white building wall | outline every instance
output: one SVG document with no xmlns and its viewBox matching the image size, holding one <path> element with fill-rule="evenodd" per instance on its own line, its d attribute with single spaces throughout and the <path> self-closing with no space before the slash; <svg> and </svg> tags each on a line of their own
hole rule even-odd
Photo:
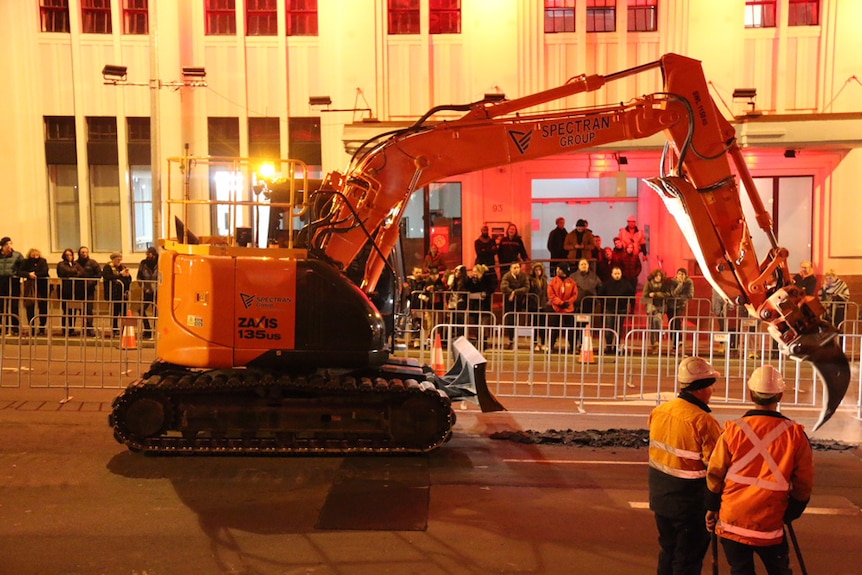
<svg viewBox="0 0 862 575">
<path fill-rule="evenodd" d="M 320 35 L 312 38 L 285 37 L 245 38 L 241 0 L 237 0 L 239 34 L 234 37 L 205 37 L 203 0 L 151 0 L 159 24 L 157 62 L 150 63 L 150 38 L 121 35 L 120 1 L 114 0 L 114 35 L 80 35 L 80 0 L 70 0 L 72 34 L 41 34 L 37 0 L 0 2 L 0 70 L 8 88 L 2 91 L 0 161 L 8 196 L 0 221 L 0 234 L 12 236 L 20 250 L 40 246 L 52 262 L 60 255 L 51 251 L 42 118 L 47 115 L 74 115 L 77 122 L 82 241 L 89 235 L 85 130 L 86 116 L 118 116 L 121 136 L 125 117 L 149 115 L 154 102 L 150 88 L 103 86 L 100 70 L 106 63 L 127 65 L 130 83 L 148 84 L 155 70 L 160 81 L 177 80 L 183 65 L 206 67 L 209 89 L 156 90 L 161 120 L 159 144 L 162 157 L 181 155 L 187 143 L 192 154 L 207 153 L 207 116 L 240 117 L 242 152 L 247 151 L 247 118 L 278 115 L 282 128 L 282 148 L 287 151 L 287 117 L 319 115 L 308 104 L 309 95 L 330 95 L 334 108 L 371 107 L 379 120 L 413 120 L 434 105 L 469 103 L 498 88 L 511 99 L 557 85 L 580 73 L 609 73 L 656 59 L 670 51 L 701 59 L 715 96 L 739 113 L 746 107 L 730 98 L 734 88 L 757 87 L 757 108 L 768 113 L 860 113 L 862 98 L 862 69 L 861 2 L 824 0 L 820 27 L 787 27 L 783 1 L 776 29 L 744 29 L 742 0 L 659 0 L 659 32 L 628 33 L 620 10 L 616 33 L 586 34 L 586 3 L 578 2 L 577 33 L 561 35 L 543 34 L 542 0 L 462 0 L 462 34 L 451 36 L 387 36 L 385 0 L 319 0 Z M 819 159 L 811 151 L 814 167 L 800 163 L 789 167 L 761 162 L 751 166 L 756 176 L 792 170 L 813 170 L 818 174 L 814 258 L 844 274 L 862 274 L 862 231 L 852 210 L 862 176 L 859 150 L 843 150 Z M 530 183 L 537 166 L 512 166 L 463 176 L 465 239 L 469 239 L 481 221 L 512 220 L 523 228 L 530 224 Z M 577 105 L 614 103 L 662 88 L 658 72 L 651 72 L 619 81 L 601 92 L 570 98 Z M 321 114 L 324 170 L 343 169 L 349 159 L 342 146 L 343 126 L 357 118 L 350 111 Z M 577 178 L 589 173 L 588 160 L 547 160 Z M 629 168 L 630 175 L 649 175 L 654 163 L 648 158 Z M 123 227 L 128 230 L 128 183 L 122 177 Z M 642 214 L 662 218 L 645 197 Z M 130 233 L 124 231 L 124 251 L 131 251 Z M 423 2 L 423 18 L 427 20 L 427 2 Z"/>
</svg>

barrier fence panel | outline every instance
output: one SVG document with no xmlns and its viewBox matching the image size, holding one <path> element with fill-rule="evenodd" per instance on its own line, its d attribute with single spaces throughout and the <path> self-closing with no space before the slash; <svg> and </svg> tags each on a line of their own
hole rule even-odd
<svg viewBox="0 0 862 575">
<path fill-rule="evenodd" d="M 415 330 L 405 330 L 406 354 L 419 359 L 420 363 L 432 364 L 432 345 L 439 332 L 447 367 L 455 360 L 449 353 L 449 343 L 464 334 L 488 360 L 487 373 L 490 388 L 501 397 L 573 398 L 583 410 L 590 401 L 645 401 L 659 403 L 677 394 L 676 367 L 686 355 L 701 355 L 722 372 L 712 402 L 743 405 L 747 402 L 745 383 L 755 368 L 767 362 L 779 368 L 789 385 L 782 404 L 811 407 L 822 405 L 823 387 L 810 363 L 792 361 L 778 352 L 777 345 L 757 321 L 746 317 L 722 318 L 702 313 L 702 302 L 654 330 L 646 323 L 646 316 L 627 302 L 624 316 L 608 312 L 620 303 L 597 297 L 590 314 L 528 311 L 528 298 L 519 309 L 503 313 L 502 301 L 484 302 L 464 292 L 451 308 L 434 302 L 409 310 L 417 324 Z M 75 389 L 98 388 L 120 389 L 143 374 L 155 358 L 154 340 L 143 337 L 147 326 L 155 333 L 155 305 L 144 298 L 142 286 L 135 282 L 115 333 L 112 302 L 104 299 L 62 302 L 56 291 L 49 298 L 46 312 L 28 316 L 22 304 L 18 336 L 11 332 L 10 305 L 4 306 L 3 323 L 7 328 L 0 333 L 0 388 L 21 386 Z M 838 342 L 851 361 L 853 381 L 842 406 L 854 407 L 856 417 L 862 417 L 862 374 L 858 366 L 862 352 L 862 320 L 844 319 Z"/>
<path fill-rule="evenodd" d="M 80 299 L 64 299 L 59 282 L 47 298 L 36 298 L 34 302 L 8 300 L 3 309 L 10 310 L 2 317 L 5 328 L 0 335 L 0 387 L 11 387 L 90 388 L 123 388 L 146 371 L 155 358 L 154 335 L 156 331 L 155 306 L 152 300 L 142 298 L 146 286 L 155 289 L 155 282 L 134 282 L 121 300 L 104 299 L 102 290 L 96 288 L 103 284 L 102 280 L 81 280 L 73 278 L 68 280 L 71 290 L 65 295 L 74 295 L 75 286 L 79 287 Z M 9 313 L 17 307 L 19 311 L 16 331 L 11 326 L 16 325 Z M 87 300 L 86 289 L 88 285 L 94 286 L 94 297 Z"/>
</svg>

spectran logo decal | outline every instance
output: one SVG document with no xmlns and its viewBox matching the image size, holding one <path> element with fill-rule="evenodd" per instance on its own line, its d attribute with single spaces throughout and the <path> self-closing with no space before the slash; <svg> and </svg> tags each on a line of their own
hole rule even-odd
<svg viewBox="0 0 862 575">
<path fill-rule="evenodd" d="M 510 130 L 508 133 L 513 140 L 518 149 L 521 154 L 525 154 L 530 146 L 532 134 L 532 131 L 524 132 Z"/>
<path fill-rule="evenodd" d="M 256 296 L 250 294 L 240 293 L 240 296 L 245 309 L 249 309 L 254 302 Z"/>
<path fill-rule="evenodd" d="M 274 296 L 261 296 L 252 294 L 248 294 L 240 292 L 242 303 L 245 309 L 249 309 L 253 307 L 276 310 L 281 308 L 286 304 L 292 304 L 293 302 L 292 298 L 288 297 Z"/>
</svg>

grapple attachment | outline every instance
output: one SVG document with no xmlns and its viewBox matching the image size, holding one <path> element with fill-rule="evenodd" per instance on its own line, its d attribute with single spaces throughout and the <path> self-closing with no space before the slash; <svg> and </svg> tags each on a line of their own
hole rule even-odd
<svg viewBox="0 0 862 575">
<path fill-rule="evenodd" d="M 805 295 L 798 286 L 790 285 L 775 291 L 758 311 L 761 318 L 768 323 L 768 332 L 779 344 L 782 351 L 794 360 L 810 362 L 824 383 L 826 398 L 819 418 L 814 427 L 815 431 L 830 419 L 843 399 L 849 385 L 850 377 L 850 365 L 842 349 L 837 345 L 836 338 L 838 331 L 833 325 L 822 319 L 824 309 L 817 298 Z"/>
</svg>

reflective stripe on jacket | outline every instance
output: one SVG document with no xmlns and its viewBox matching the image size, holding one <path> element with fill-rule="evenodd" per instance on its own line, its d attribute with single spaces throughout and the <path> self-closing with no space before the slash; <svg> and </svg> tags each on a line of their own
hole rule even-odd
<svg viewBox="0 0 862 575">
<path fill-rule="evenodd" d="M 759 546 L 773 545 L 782 542 L 784 517 L 790 496 L 799 501 L 807 501 L 810 497 L 813 484 L 813 462 L 810 444 L 803 427 L 777 412 L 754 410 L 737 420 L 728 422 L 709 463 L 707 478 L 708 487 L 711 492 L 721 494 L 721 507 L 716 530 L 719 535 L 748 545 Z"/>
<path fill-rule="evenodd" d="M 650 436 L 649 465 L 671 476 L 687 479 L 702 478 L 706 476 L 706 466 L 721 430 L 720 426 L 713 416 L 706 410 L 694 403 L 684 395 L 654 409 L 649 417 Z"/>
<path fill-rule="evenodd" d="M 649 474 L 650 508 L 659 515 L 679 518 L 694 515 L 702 516 L 705 510 L 706 483 L 705 479 L 707 462 L 721 432 L 721 427 L 710 413 L 708 406 L 689 393 L 683 391 L 678 398 L 659 406 L 652 411 L 649 420 L 650 436 L 649 463 L 651 468 Z"/>
</svg>

